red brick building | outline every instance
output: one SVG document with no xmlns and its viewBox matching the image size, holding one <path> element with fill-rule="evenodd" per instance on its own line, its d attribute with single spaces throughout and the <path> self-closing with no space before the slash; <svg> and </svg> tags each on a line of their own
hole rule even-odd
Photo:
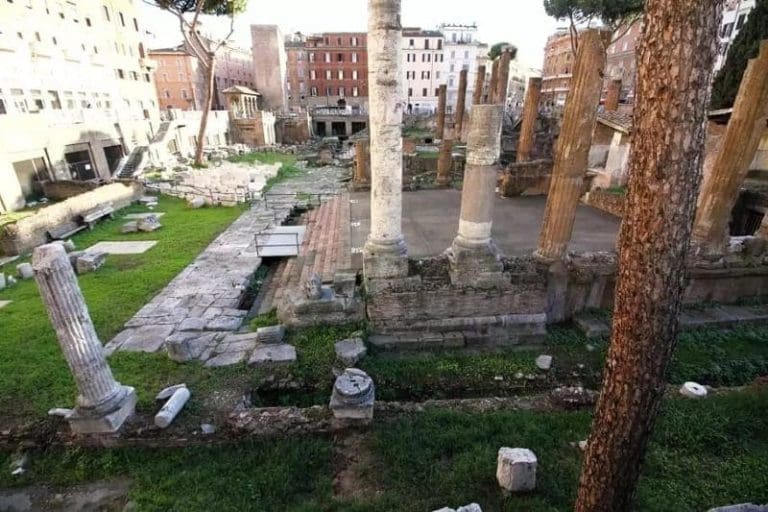
<svg viewBox="0 0 768 512">
<path fill-rule="evenodd" d="M 614 41 L 607 50 L 606 85 L 609 79 L 622 79 L 622 88 L 621 101 L 628 103 L 633 103 L 635 93 L 636 73 L 636 52 L 642 36 L 643 24 L 641 19 L 636 21 L 628 27 L 620 27 L 614 35 Z"/>
<path fill-rule="evenodd" d="M 293 107 L 337 106 L 342 98 L 349 106 L 366 106 L 368 94 L 367 33 L 325 33 L 304 38 L 298 34 L 293 36 L 286 42 L 287 64 L 287 87 L 289 91 L 289 105 Z"/>
<path fill-rule="evenodd" d="M 548 38 L 545 48 L 545 55 L 542 70 L 542 102 L 547 103 L 552 103 L 556 105 L 564 105 L 570 86 L 574 61 L 571 37 L 568 29 L 561 29 Z"/>
</svg>

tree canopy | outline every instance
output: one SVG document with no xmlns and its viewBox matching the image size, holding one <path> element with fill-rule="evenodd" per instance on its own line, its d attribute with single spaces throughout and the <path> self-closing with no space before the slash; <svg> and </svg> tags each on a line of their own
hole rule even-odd
<svg viewBox="0 0 768 512">
<path fill-rule="evenodd" d="M 544 0 L 544 7 L 547 14 L 558 19 L 567 19 L 577 23 L 584 23 L 596 19 L 615 29 L 629 18 L 641 14 L 644 8 L 644 0 Z"/>
<path fill-rule="evenodd" d="M 488 55 L 491 60 L 494 60 L 501 55 L 503 49 L 506 47 L 511 51 L 513 61 L 517 55 L 517 47 L 507 42 L 500 42 L 495 44 L 491 47 Z"/>
<path fill-rule="evenodd" d="M 178 14 L 192 13 L 196 11 L 200 1 L 204 2 L 200 13 L 212 15 L 223 15 L 232 16 L 240 13 L 244 11 L 247 5 L 247 0 L 153 0 L 155 5 L 163 9 Z"/>
<path fill-rule="evenodd" d="M 713 82 L 711 108 L 715 109 L 728 108 L 733 106 L 739 87 L 749 59 L 755 58 L 758 54 L 761 40 L 768 39 L 768 0 L 757 0 L 754 8 L 729 49 L 725 63 Z"/>
</svg>

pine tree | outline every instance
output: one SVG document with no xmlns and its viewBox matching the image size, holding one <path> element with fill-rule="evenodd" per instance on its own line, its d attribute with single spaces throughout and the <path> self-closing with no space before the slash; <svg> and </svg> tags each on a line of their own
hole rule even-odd
<svg viewBox="0 0 768 512">
<path fill-rule="evenodd" d="M 720 109 L 732 107 L 736 97 L 742 77 L 745 71 L 749 59 L 756 58 L 761 40 L 768 39 L 768 0 L 757 0 L 754 8 L 730 48 L 724 65 L 717 75 L 713 84 L 711 109 Z"/>
</svg>

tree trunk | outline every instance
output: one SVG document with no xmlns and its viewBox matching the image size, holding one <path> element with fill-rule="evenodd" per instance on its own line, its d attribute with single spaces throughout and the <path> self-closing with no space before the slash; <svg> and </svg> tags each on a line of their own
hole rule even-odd
<svg viewBox="0 0 768 512">
<path fill-rule="evenodd" d="M 204 166 L 203 157 L 203 150 L 205 143 L 205 136 L 209 113 L 212 107 L 213 99 L 215 71 L 215 53 L 209 52 L 208 56 L 209 62 L 208 66 L 203 65 L 204 74 L 206 86 L 204 108 L 201 117 L 200 125 L 198 133 L 195 157 L 195 166 Z"/>
<path fill-rule="evenodd" d="M 722 0 L 648 0 L 646 4 L 644 32 L 638 55 L 637 100 L 634 115 L 633 143 L 629 166 L 630 179 L 627 208 L 621 230 L 619 246 L 619 269 L 611 344 L 608 352 L 603 385 L 583 465 L 575 508 L 576 512 L 617 511 L 630 510 L 644 455 L 665 387 L 665 373 L 677 340 L 678 320 L 684 281 L 685 260 L 689 247 L 703 160 L 706 115 L 716 46 L 716 37 L 721 17 Z"/>
</svg>

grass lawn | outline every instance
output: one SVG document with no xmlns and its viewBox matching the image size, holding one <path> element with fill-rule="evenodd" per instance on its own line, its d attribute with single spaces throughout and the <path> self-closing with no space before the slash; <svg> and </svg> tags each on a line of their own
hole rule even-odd
<svg viewBox="0 0 768 512">
<path fill-rule="evenodd" d="M 266 153 L 258 152 L 254 152 L 228 158 L 229 162 L 238 163 L 256 164 L 254 163 L 269 164 L 282 163 L 283 165 L 276 175 L 268 180 L 262 192 L 266 193 L 276 184 L 284 180 L 304 173 L 305 171 L 295 165 L 297 160 L 294 155 L 268 152 Z"/>
<path fill-rule="evenodd" d="M 0 487 L 14 487 L 38 483 L 65 485 L 126 476 L 133 482 L 129 495 L 140 511 L 171 510 L 347 511 L 352 512 L 425 511 L 477 502 L 487 511 L 566 511 L 572 509 L 582 454 L 570 444 L 586 438 L 591 418 L 587 411 L 541 413 L 525 411 L 501 411 L 476 415 L 435 408 L 423 413 L 375 424 L 359 446 L 367 462 L 354 474 L 360 497 L 354 501 L 333 497 L 334 449 L 331 439 L 306 437 L 266 442 L 248 441 L 235 444 L 177 449 L 56 450 L 32 454 L 28 473 L 13 478 L 8 471 L 0 472 Z M 768 503 L 768 388 L 718 395 L 697 402 L 675 397 L 666 400 L 652 440 L 637 496 L 637 510 L 652 511 L 700 512 L 714 506 L 745 502 Z M 495 481 L 496 452 L 500 446 L 529 447 L 539 458 L 537 491 L 527 495 L 503 498 Z"/>
<path fill-rule="evenodd" d="M 104 344 L 120 331 L 124 323 L 196 257 L 210 242 L 243 212 L 243 208 L 204 208 L 197 210 L 188 209 L 184 200 L 162 197 L 156 211 L 167 213 L 161 220 L 163 228 L 153 233 L 120 234 L 124 214 L 147 211 L 137 204 L 119 212 L 116 219 L 99 223 L 93 231 L 81 233 L 72 237 L 78 248 L 84 249 L 99 241 L 110 240 L 159 240 L 158 245 L 142 255 L 109 256 L 105 265 L 96 273 L 80 276 L 79 281 L 99 336 Z M 0 311 L 0 409 L 18 416 L 43 414 L 51 406 L 71 406 L 74 398 L 74 385 L 33 280 L 20 282 L 16 287 L 0 291 L 0 300 L 12 300 L 11 304 Z M 117 379 L 138 387 L 143 396 L 152 391 L 156 392 L 157 379 L 173 378 L 173 373 L 181 371 L 164 356 L 150 357 L 140 354 L 122 354 L 110 360 Z M 15 271 L 15 263 L 4 269 L 6 273 Z"/>
</svg>

